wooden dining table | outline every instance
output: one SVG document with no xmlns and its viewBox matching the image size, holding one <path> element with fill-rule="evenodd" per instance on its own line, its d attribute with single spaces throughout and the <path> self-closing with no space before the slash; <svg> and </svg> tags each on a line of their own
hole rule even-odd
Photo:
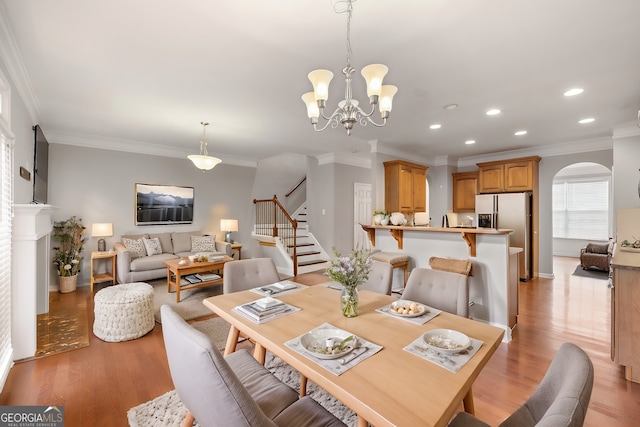
<svg viewBox="0 0 640 427">
<path fill-rule="evenodd" d="M 310 380 L 317 384 L 356 413 L 359 425 L 390 426 L 446 426 L 463 402 L 466 411 L 473 413 L 472 385 L 499 345 L 504 333 L 503 329 L 470 319 L 443 312 L 421 326 L 375 310 L 397 300 L 393 297 L 366 291 L 359 291 L 359 315 L 352 318 L 343 317 L 340 307 L 340 292 L 323 285 L 315 285 L 282 295 L 277 299 L 301 309 L 263 324 L 257 324 L 232 309 L 237 306 L 262 297 L 251 290 L 205 298 L 204 305 L 231 324 L 225 354 L 234 351 L 239 332 L 256 343 L 254 356 L 259 360 L 264 360 L 265 349 L 270 351 Z M 347 371 L 338 376 L 307 357 L 286 346 L 287 342 L 325 323 L 329 324 L 384 347 L 381 351 L 365 359 Z M 477 353 L 456 373 L 402 349 L 428 331 L 441 328 L 457 330 L 483 343 Z"/>
</svg>

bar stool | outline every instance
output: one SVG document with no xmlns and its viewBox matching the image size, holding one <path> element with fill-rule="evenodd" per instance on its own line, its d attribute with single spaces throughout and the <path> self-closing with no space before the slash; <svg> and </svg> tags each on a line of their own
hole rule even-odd
<svg viewBox="0 0 640 427">
<path fill-rule="evenodd" d="M 408 255 L 402 253 L 388 252 L 375 252 L 370 255 L 373 260 L 384 262 L 391 264 L 392 268 L 402 268 L 404 271 L 404 277 L 403 288 L 406 284 L 408 279 L 408 265 L 410 258 Z"/>
</svg>

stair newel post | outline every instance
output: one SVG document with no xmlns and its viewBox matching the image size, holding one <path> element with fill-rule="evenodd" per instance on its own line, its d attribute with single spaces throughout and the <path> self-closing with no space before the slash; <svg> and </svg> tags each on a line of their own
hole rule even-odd
<svg viewBox="0 0 640 427">
<path fill-rule="evenodd" d="M 273 217 L 274 221 L 273 228 L 273 237 L 278 237 L 277 218 L 277 204 L 278 206 L 277 199 L 277 195 L 274 195 L 273 200 Z"/>
<path fill-rule="evenodd" d="M 298 263 L 297 260 L 297 228 L 298 224 L 297 220 L 293 220 L 292 222 L 293 230 L 293 270 L 294 276 L 297 276 Z"/>
</svg>

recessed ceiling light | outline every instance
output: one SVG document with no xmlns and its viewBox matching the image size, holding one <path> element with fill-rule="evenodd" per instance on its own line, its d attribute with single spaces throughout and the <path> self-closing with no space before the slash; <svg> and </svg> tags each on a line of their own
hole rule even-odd
<svg viewBox="0 0 640 427">
<path fill-rule="evenodd" d="M 573 88 L 569 90 L 567 90 L 563 95 L 568 97 L 578 95 L 584 92 L 584 89 L 580 88 Z"/>
<path fill-rule="evenodd" d="M 440 129 L 442 127 L 441 124 L 432 124 L 431 126 L 430 124 L 430 129 L 437 130 L 435 129 Z"/>
<path fill-rule="evenodd" d="M 521 131 L 517 131 L 513 134 L 516 136 L 522 136 L 527 134 L 527 131 L 525 130 L 519 130 Z"/>
<path fill-rule="evenodd" d="M 452 110 L 458 108 L 458 104 L 454 104 L 456 103 L 452 104 L 449 104 L 444 106 L 443 108 L 447 110 Z"/>
<path fill-rule="evenodd" d="M 474 140 L 469 140 L 465 141 L 466 146 L 467 145 L 471 145 L 476 143 L 476 141 Z"/>
<path fill-rule="evenodd" d="M 593 118 L 586 118 L 579 121 L 580 124 L 586 124 L 594 122 L 596 120 Z"/>
<path fill-rule="evenodd" d="M 500 114 L 501 112 L 501 110 L 497 109 L 491 109 L 487 111 L 486 114 L 487 115 L 491 116 Z"/>
</svg>

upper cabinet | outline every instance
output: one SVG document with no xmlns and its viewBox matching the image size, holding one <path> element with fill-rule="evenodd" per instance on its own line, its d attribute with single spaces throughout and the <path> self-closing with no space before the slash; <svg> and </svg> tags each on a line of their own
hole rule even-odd
<svg viewBox="0 0 640 427">
<path fill-rule="evenodd" d="M 427 166 L 399 160 L 384 162 L 385 176 L 385 209 L 389 212 L 426 212 L 426 174 Z"/>
<path fill-rule="evenodd" d="M 522 192 L 534 190 L 538 177 L 538 170 L 540 158 L 538 155 L 529 157 L 482 163 L 476 164 L 479 168 L 478 183 L 478 193 Z"/>
<path fill-rule="evenodd" d="M 475 197 L 477 193 L 478 185 L 478 171 L 472 172 L 452 173 L 453 203 L 453 212 L 475 212 Z"/>
</svg>

